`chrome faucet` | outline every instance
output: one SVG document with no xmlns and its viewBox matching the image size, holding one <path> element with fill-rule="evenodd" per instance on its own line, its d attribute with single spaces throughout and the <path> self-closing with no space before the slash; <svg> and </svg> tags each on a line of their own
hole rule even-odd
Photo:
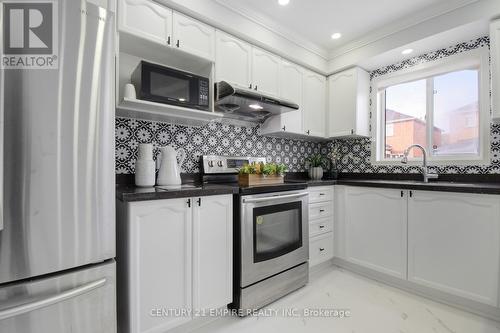
<svg viewBox="0 0 500 333">
<path fill-rule="evenodd" d="M 408 163 L 408 157 L 409 153 L 412 148 L 418 148 L 422 151 L 423 157 L 423 164 L 422 168 L 423 180 L 426 184 L 430 179 L 436 179 L 438 178 L 438 174 L 433 172 L 428 169 L 427 162 L 427 153 L 424 147 L 418 144 L 414 144 L 405 149 L 404 153 L 404 157 L 402 158 L 401 163 L 406 164 Z"/>
</svg>

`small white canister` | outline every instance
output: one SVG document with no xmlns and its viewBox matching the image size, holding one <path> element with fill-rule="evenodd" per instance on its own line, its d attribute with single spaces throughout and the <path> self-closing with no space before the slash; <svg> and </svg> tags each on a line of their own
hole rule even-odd
<svg viewBox="0 0 500 333">
<path fill-rule="evenodd" d="M 138 149 L 138 158 L 135 165 L 135 182 L 136 186 L 141 187 L 153 187 L 155 184 L 155 163 L 153 159 L 153 144 L 139 144 Z"/>
</svg>

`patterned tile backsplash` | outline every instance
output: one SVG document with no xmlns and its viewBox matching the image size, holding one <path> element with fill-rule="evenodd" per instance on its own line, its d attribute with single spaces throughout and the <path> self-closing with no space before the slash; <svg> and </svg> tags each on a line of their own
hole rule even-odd
<svg viewBox="0 0 500 333">
<path fill-rule="evenodd" d="M 218 123 L 211 123 L 202 127 L 191 127 L 160 122 L 154 122 L 116 117 L 116 174 L 129 174 L 134 173 L 138 143 L 153 143 L 155 157 L 158 152 L 158 147 L 171 145 L 176 149 L 183 148 L 186 153 L 186 158 L 182 166 L 182 171 L 188 173 L 199 172 L 199 156 L 208 154 L 242 156 L 264 156 L 271 162 L 284 163 L 291 172 L 305 171 L 305 159 L 313 154 L 322 152 L 322 145 L 316 142 L 259 136 L 257 127 L 241 127 Z M 323 152 L 326 152 L 326 146 L 323 144 Z"/>
<path fill-rule="evenodd" d="M 419 166 L 405 166 L 401 164 L 387 165 L 371 165 L 371 139 L 363 138 L 365 139 L 339 139 L 327 144 L 330 150 L 335 143 L 340 151 L 341 158 L 338 168 L 341 172 L 370 173 L 415 173 L 420 172 Z M 374 71 L 370 72 L 370 80 L 379 76 L 409 68 L 424 63 L 433 61 L 470 50 L 485 47 L 489 47 L 489 37 L 485 36 L 469 41 L 465 42 L 432 52 L 405 60 L 399 63 L 383 67 Z M 500 173 L 500 125 L 491 124 L 490 133 L 490 154 L 491 162 L 489 165 L 477 166 L 449 166 L 430 167 L 439 173 L 456 174 L 495 174 Z"/>
<path fill-rule="evenodd" d="M 184 148 L 187 157 L 182 166 L 182 171 L 190 173 L 199 172 L 199 156 L 209 154 L 243 156 L 264 156 L 269 161 L 287 164 L 288 171 L 295 172 L 305 171 L 305 160 L 314 153 L 320 153 L 324 155 L 336 144 L 340 148 L 341 158 L 338 169 L 343 172 L 380 173 L 414 173 L 419 172 L 419 168 L 415 166 L 392 165 L 388 166 L 375 166 L 371 164 L 371 147 L 370 139 L 342 139 L 320 143 L 311 141 L 260 136 L 258 132 L 258 127 L 241 127 L 218 123 L 211 123 L 203 127 L 191 127 L 165 123 L 116 117 L 116 174 L 130 174 L 134 172 L 138 143 L 153 143 L 156 157 L 158 151 L 158 147 L 170 145 L 177 149 Z M 408 68 L 422 63 L 431 61 L 480 47 L 489 47 L 489 37 L 483 37 L 409 59 L 399 63 L 381 68 L 371 72 L 369 77 L 372 79 L 378 76 Z M 500 173 L 500 125 L 491 125 L 491 164 L 487 166 L 441 166 L 435 169 L 440 173 Z"/>
<path fill-rule="evenodd" d="M 341 158 L 338 168 L 340 172 L 361 173 L 420 173 L 420 167 L 416 166 L 406 166 L 402 164 L 386 165 L 371 165 L 371 141 L 367 137 L 366 139 L 348 139 L 336 140 L 332 143 L 328 143 L 327 147 L 331 148 L 336 143 L 340 152 Z M 490 155 L 491 161 L 490 165 L 476 166 L 455 166 L 451 165 L 434 167 L 429 167 L 440 174 L 496 174 L 500 173 L 500 125 L 491 125 L 491 142 Z"/>
</svg>

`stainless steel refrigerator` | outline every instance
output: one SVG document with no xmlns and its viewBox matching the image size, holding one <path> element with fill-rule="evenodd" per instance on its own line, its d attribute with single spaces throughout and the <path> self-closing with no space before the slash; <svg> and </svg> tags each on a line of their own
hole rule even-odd
<svg viewBox="0 0 500 333">
<path fill-rule="evenodd" d="M 85 333 L 116 333 L 115 268 L 114 136 L 114 14 L 111 10 L 92 4 L 106 1 L 57 0 L 59 63 L 58 69 L 2 69 L 0 137 L 2 189 L 0 235 L 0 332 L 11 333 Z"/>
</svg>

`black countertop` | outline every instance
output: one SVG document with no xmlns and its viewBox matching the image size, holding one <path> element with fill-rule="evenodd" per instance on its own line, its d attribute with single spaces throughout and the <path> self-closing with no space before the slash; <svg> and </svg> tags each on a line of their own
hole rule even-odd
<svg viewBox="0 0 500 333">
<path fill-rule="evenodd" d="M 304 182 L 295 182 L 287 182 L 283 184 L 277 184 L 262 186 L 256 186 L 240 187 L 237 183 L 209 184 L 192 183 L 184 184 L 177 188 L 167 188 L 163 186 L 158 186 L 145 188 L 137 187 L 134 185 L 116 185 L 116 198 L 122 201 L 128 202 L 178 198 L 194 197 L 215 195 L 232 194 L 238 194 L 247 195 L 274 192 L 297 190 L 306 189 L 308 185 Z"/>
<path fill-rule="evenodd" d="M 181 187 L 168 189 L 164 187 L 160 186 L 144 188 L 138 187 L 134 185 L 116 185 L 116 198 L 122 201 L 130 202 L 135 201 L 141 201 L 178 198 L 193 197 L 229 194 L 235 194 L 239 192 L 239 187 L 228 184 L 183 184 Z"/>
<path fill-rule="evenodd" d="M 184 184 L 179 188 L 168 189 L 162 186 L 147 188 L 140 188 L 130 184 L 126 185 L 117 185 L 116 190 L 116 198 L 126 202 L 205 196 L 228 194 L 240 194 L 244 195 L 291 190 L 298 190 L 316 186 L 346 185 L 353 186 L 388 188 L 408 190 L 415 190 L 436 191 L 469 193 L 492 194 L 500 194 L 500 181 L 495 181 L 498 179 L 485 178 L 481 179 L 473 178 L 463 178 L 457 177 L 457 182 L 450 177 L 442 177 L 442 180 L 433 180 L 428 183 L 406 177 L 406 179 L 397 179 L 397 176 L 379 176 L 384 179 L 376 178 L 375 175 L 351 175 L 335 180 L 322 180 L 316 181 L 308 179 L 292 178 L 286 180 L 285 184 L 281 184 L 262 186 L 239 187 L 236 183 L 209 184 L 193 183 Z"/>
</svg>

